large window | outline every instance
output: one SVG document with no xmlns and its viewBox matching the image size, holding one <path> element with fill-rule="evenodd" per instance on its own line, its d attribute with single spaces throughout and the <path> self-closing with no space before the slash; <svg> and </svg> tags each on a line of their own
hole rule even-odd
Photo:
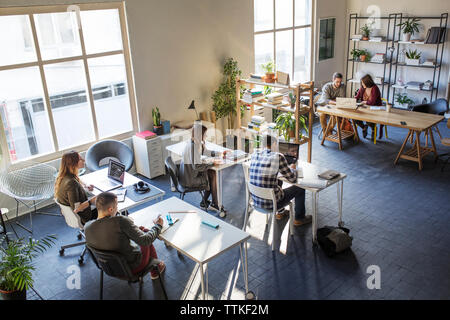
<svg viewBox="0 0 450 320">
<path fill-rule="evenodd" d="M 273 60 L 276 66 L 276 70 L 291 74 L 290 77 L 294 82 L 302 82 L 311 80 L 311 38 L 312 0 L 254 0 L 255 62 L 255 73 L 264 73 L 261 65 L 269 61 Z"/>
<path fill-rule="evenodd" d="M 2 44 L 0 52 L 0 126 L 2 152 L 5 157 L 9 150 L 9 161 L 13 163 L 33 158 L 56 158 L 63 151 L 69 149 L 83 149 L 95 141 L 109 137 L 118 139 L 130 136 L 137 128 L 133 86 L 131 82 L 130 60 L 125 30 L 123 4 L 115 2 L 91 5 L 34 7 L 20 8 L 0 8 L 0 40 Z"/>
</svg>

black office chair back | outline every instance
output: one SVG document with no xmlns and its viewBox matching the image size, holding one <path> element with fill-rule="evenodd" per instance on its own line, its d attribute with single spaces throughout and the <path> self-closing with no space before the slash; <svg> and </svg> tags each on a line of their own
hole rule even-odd
<svg viewBox="0 0 450 320">
<path fill-rule="evenodd" d="M 133 274 L 124 257 L 124 256 L 116 252 L 99 250 L 86 245 L 92 256 L 95 263 L 99 269 L 103 270 L 103 272 L 112 277 L 133 281 L 137 280 L 137 276 Z"/>
<path fill-rule="evenodd" d="M 447 112 L 449 108 L 448 103 L 446 99 L 440 98 L 430 103 L 417 105 L 412 107 L 412 111 L 426 113 L 434 114 L 438 115 L 442 115 Z"/>
<path fill-rule="evenodd" d="M 178 192 L 182 192 L 179 189 L 178 173 L 178 169 L 176 165 L 173 161 L 170 155 L 165 160 L 165 165 L 168 171 L 173 183 L 175 187 Z"/>
</svg>

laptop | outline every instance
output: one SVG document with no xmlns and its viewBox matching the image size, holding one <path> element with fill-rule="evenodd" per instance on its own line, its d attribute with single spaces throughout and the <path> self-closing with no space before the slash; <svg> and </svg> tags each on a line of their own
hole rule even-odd
<svg viewBox="0 0 450 320">
<path fill-rule="evenodd" d="M 112 190 L 120 187 L 123 185 L 125 174 L 125 166 L 121 163 L 117 161 L 110 159 L 109 161 L 107 177 L 101 180 L 94 184 L 96 188 L 104 192 Z"/>
<path fill-rule="evenodd" d="M 280 140 L 279 145 L 279 152 L 284 155 L 289 165 L 297 162 L 297 161 L 299 157 L 299 144 L 294 143 L 282 142 Z"/>
<path fill-rule="evenodd" d="M 356 98 L 345 98 L 337 97 L 336 100 L 336 107 L 340 109 L 348 109 L 355 110 L 363 103 L 357 103 L 357 102 Z"/>
</svg>

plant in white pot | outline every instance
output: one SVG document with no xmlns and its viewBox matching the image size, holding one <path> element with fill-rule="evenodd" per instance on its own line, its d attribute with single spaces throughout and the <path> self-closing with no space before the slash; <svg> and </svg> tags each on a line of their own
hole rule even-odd
<svg viewBox="0 0 450 320">
<path fill-rule="evenodd" d="M 406 94 L 396 94 L 396 98 L 397 106 L 402 109 L 409 109 L 409 106 L 413 104 L 414 102 L 413 100 L 409 98 Z"/>
<path fill-rule="evenodd" d="M 0 240 L 0 293 L 3 300 L 26 300 L 26 290 L 33 286 L 33 277 L 32 273 L 35 269 L 33 261 L 39 254 L 44 252 L 54 244 L 56 239 L 56 235 L 49 235 L 37 240 L 31 238 L 27 239 L 22 238 L 8 241 L 5 247 L 2 243 L 7 239 L 4 235 Z"/>
<path fill-rule="evenodd" d="M 408 65 L 414 65 L 418 66 L 420 63 L 420 61 L 421 53 L 416 50 L 409 50 L 404 54 L 406 54 L 405 63 Z"/>
<path fill-rule="evenodd" d="M 401 28 L 403 32 L 402 37 L 402 41 L 409 41 L 411 40 L 411 36 L 419 32 L 419 23 L 417 23 L 421 20 L 417 18 L 408 18 L 408 19 L 398 24 L 397 26 L 401 27 Z"/>
</svg>

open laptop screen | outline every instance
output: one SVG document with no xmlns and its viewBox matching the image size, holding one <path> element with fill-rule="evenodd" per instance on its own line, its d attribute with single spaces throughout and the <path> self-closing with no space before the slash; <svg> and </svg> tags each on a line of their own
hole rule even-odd
<svg viewBox="0 0 450 320">
<path fill-rule="evenodd" d="M 111 159 L 109 161 L 108 174 L 108 178 L 110 178 L 119 182 L 123 184 L 124 180 L 125 172 L 125 166 L 119 162 L 118 162 Z"/>
<path fill-rule="evenodd" d="M 294 163 L 298 160 L 299 154 L 299 144 L 294 143 L 280 142 L 279 143 L 279 152 L 284 155 L 289 165 Z"/>
</svg>

